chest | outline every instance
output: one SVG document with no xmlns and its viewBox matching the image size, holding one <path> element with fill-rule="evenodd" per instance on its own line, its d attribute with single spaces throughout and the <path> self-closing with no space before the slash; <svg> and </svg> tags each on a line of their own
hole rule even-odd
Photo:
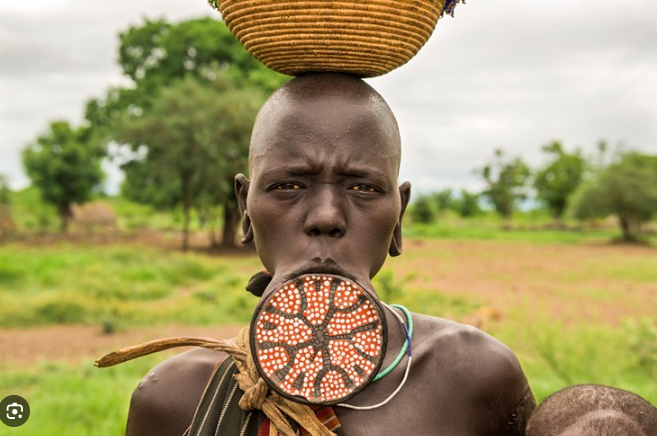
<svg viewBox="0 0 657 436">
<path fill-rule="evenodd" d="M 398 435 L 429 436 L 483 436 L 473 417 L 475 406 L 469 403 L 456 393 L 448 389 L 438 392 L 435 386 L 426 385 L 422 380 L 408 382 L 398 394 L 386 405 L 373 410 L 360 411 L 338 407 L 334 408 L 347 436 Z M 396 387 L 388 385 L 377 386 L 375 391 L 368 392 L 367 398 L 356 398 L 349 402 L 359 405 L 375 404 L 386 397 Z"/>
</svg>

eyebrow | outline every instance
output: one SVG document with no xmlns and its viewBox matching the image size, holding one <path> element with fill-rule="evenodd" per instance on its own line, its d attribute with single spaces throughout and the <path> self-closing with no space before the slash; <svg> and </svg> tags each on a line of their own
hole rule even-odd
<svg viewBox="0 0 657 436">
<path fill-rule="evenodd" d="M 299 176 L 302 175 L 315 174 L 321 170 L 320 166 L 313 162 L 305 159 L 296 159 L 295 161 L 276 166 L 269 166 L 262 171 L 267 174 L 279 174 L 283 173 L 287 175 Z"/>
<path fill-rule="evenodd" d="M 342 176 L 357 178 L 373 178 L 385 180 L 387 179 L 386 173 L 379 170 L 373 169 L 368 169 L 356 166 L 346 166 L 348 167 L 341 172 Z"/>
</svg>

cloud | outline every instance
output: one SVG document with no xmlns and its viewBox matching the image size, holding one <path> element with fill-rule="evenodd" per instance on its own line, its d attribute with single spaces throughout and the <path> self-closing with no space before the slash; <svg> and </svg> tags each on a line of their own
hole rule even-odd
<svg viewBox="0 0 657 436">
<path fill-rule="evenodd" d="M 400 177 L 413 181 L 419 190 L 451 186 L 481 187 L 472 168 L 481 167 L 496 147 L 503 147 L 509 154 L 521 156 L 533 164 L 541 163 L 540 145 L 557 138 L 563 140 L 567 147 L 582 146 L 591 151 L 599 139 L 620 140 L 647 152 L 657 153 L 657 28 L 652 17 L 657 16 L 657 4 L 644 0 L 626 0 L 621 4 L 607 0 L 580 0 L 540 2 L 521 0 L 470 1 L 456 9 L 456 18 L 442 18 L 432 39 L 409 64 L 383 77 L 369 80 L 382 93 L 398 116 L 405 148 Z M 17 158 L 20 148 L 52 119 L 64 117 L 78 123 L 85 99 L 101 95 L 108 85 L 122 81 L 115 59 L 118 46 L 117 32 L 140 22 L 143 16 L 173 19 L 214 14 L 203 0 L 184 2 L 177 0 L 117 0 L 113 2 L 91 2 L 80 0 L 42 0 L 34 5 L 48 9 L 0 9 L 0 94 L 3 100 L 0 109 L 0 172 L 22 177 Z"/>
<path fill-rule="evenodd" d="M 623 4 L 623 13 L 618 12 L 618 4 L 607 1 L 531 2 L 501 0 L 494 2 L 470 2 L 458 8 L 455 19 L 442 19 L 432 39 L 409 66 L 370 82 L 385 96 L 398 115 L 406 148 L 401 174 L 406 178 L 419 180 L 420 188 L 465 184 L 477 187 L 477 179 L 471 169 L 483 165 L 495 147 L 502 147 L 534 164 L 541 163 L 540 145 L 554 139 L 562 139 L 570 148 L 579 145 L 591 151 L 599 139 L 622 140 L 648 152 L 657 152 L 657 97 L 657 31 L 650 18 L 657 14 L 657 6 L 646 1 L 632 0 Z"/>
</svg>

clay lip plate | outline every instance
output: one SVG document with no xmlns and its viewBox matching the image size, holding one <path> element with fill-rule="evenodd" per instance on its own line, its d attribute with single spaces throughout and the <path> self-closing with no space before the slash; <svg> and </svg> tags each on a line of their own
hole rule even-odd
<svg viewBox="0 0 657 436">
<path fill-rule="evenodd" d="M 271 389 L 284 397 L 300 403 L 311 405 L 333 405 L 344 401 L 359 393 L 372 381 L 382 364 L 387 342 L 387 332 L 385 328 L 385 315 L 380 304 L 369 292 L 352 280 L 333 274 L 305 274 L 282 285 L 259 303 L 251 323 L 250 346 L 258 370 Z"/>
</svg>

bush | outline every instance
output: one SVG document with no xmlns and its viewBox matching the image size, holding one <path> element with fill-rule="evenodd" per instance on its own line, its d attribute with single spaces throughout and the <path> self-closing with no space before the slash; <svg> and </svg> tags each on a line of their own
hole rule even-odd
<svg viewBox="0 0 657 436">
<path fill-rule="evenodd" d="M 639 238 L 644 223 L 648 222 L 657 211 L 657 157 L 631 152 L 622 155 L 590 181 L 582 186 L 575 195 L 571 213 L 578 219 L 588 219 L 610 215 L 616 215 L 625 241 L 633 241 Z"/>
<path fill-rule="evenodd" d="M 423 223 L 425 224 L 434 221 L 436 213 L 436 210 L 434 202 L 430 196 L 420 196 L 411 206 L 409 212 L 413 222 L 416 223 Z"/>
</svg>

